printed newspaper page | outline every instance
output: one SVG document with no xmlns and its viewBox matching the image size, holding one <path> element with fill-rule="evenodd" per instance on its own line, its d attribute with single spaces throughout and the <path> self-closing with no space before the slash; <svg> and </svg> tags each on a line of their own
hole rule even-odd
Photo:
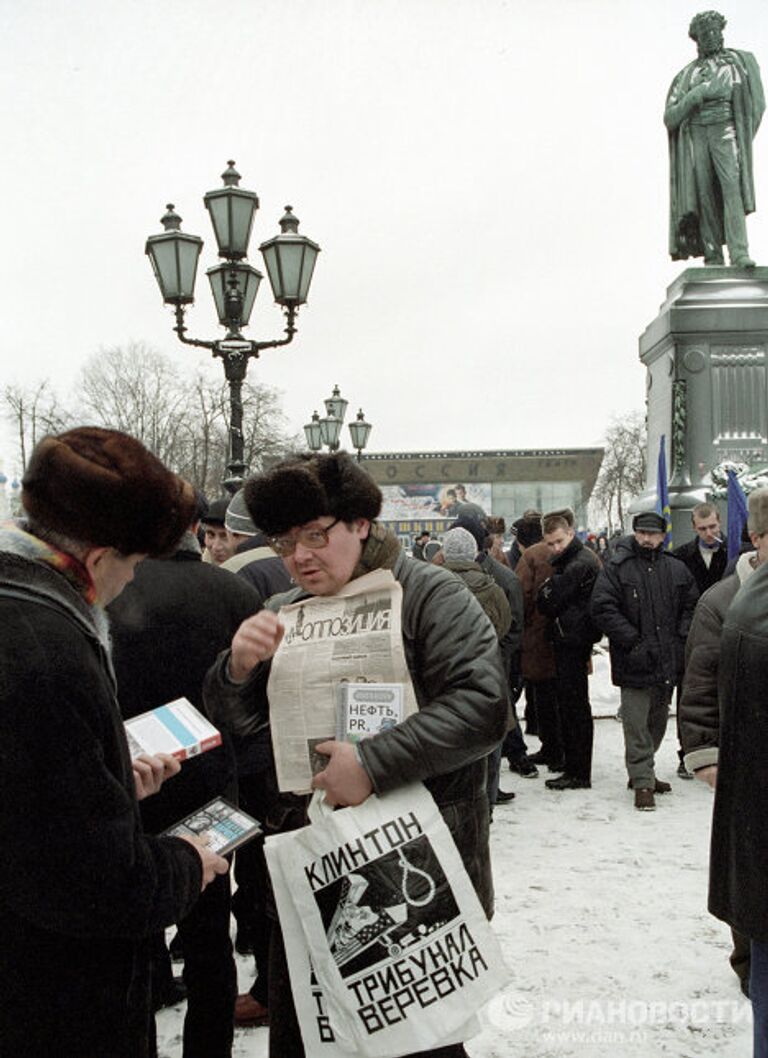
<svg viewBox="0 0 768 1058">
<path fill-rule="evenodd" d="M 323 768 L 327 760 L 313 750 L 318 743 L 336 737 L 337 689 L 341 682 L 399 683 L 404 685 L 405 717 L 417 708 L 403 648 L 401 624 L 402 589 L 389 570 L 376 570 L 352 581 L 335 596 L 310 598 L 280 609 L 279 616 L 286 632 L 272 663 L 268 689 L 273 747 L 280 791 L 301 793 L 310 791 L 312 775 Z"/>
</svg>

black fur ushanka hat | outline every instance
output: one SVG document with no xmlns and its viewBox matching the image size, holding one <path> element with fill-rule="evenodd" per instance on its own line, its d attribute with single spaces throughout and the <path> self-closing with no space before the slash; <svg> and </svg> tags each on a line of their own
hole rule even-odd
<svg viewBox="0 0 768 1058">
<path fill-rule="evenodd" d="M 31 520 L 48 529 L 87 545 L 112 547 L 124 554 L 162 554 L 172 550 L 192 521 L 197 507 L 193 487 L 166 468 L 162 462 L 136 439 L 119 431 L 87 426 L 73 429 L 59 435 L 45 437 L 35 446 L 23 479 L 22 503 Z"/>
<path fill-rule="evenodd" d="M 263 474 L 248 480 L 244 489 L 245 502 L 255 525 L 268 536 L 274 536 L 325 515 L 349 522 L 359 518 L 374 520 L 381 510 L 382 493 L 365 470 L 345 452 L 333 453 L 306 453 L 290 457 Z"/>
</svg>

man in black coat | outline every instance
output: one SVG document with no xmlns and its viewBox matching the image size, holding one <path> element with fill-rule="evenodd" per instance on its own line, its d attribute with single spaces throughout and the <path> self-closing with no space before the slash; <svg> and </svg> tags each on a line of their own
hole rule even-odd
<svg viewBox="0 0 768 1058">
<path fill-rule="evenodd" d="M 673 556 L 682 561 L 690 571 L 696 583 L 700 595 L 722 579 L 728 566 L 727 551 L 727 541 L 721 527 L 719 510 L 713 503 L 699 503 L 692 509 L 691 520 L 696 537 L 672 551 Z M 677 686 L 677 734 L 679 747 L 678 752 L 679 761 L 678 776 L 684 779 L 692 779 L 692 774 L 687 768 L 684 761 L 682 734 L 680 728 L 681 703 L 683 688 L 681 678 Z"/>
<path fill-rule="evenodd" d="M 654 755 L 664 737 L 671 693 L 683 672 L 685 643 L 698 595 L 695 581 L 685 565 L 662 550 L 667 523 L 662 514 L 644 511 L 633 519 L 633 535 L 619 540 L 599 575 L 592 597 L 592 618 L 609 639 L 612 680 L 621 690 L 621 710 L 625 742 L 625 756 L 630 784 L 635 792 L 635 808 L 646 811 L 655 809 L 654 794 L 670 792 L 670 785 L 655 778 Z"/>
<path fill-rule="evenodd" d="M 234 872 L 237 887 L 232 900 L 232 912 L 237 922 L 236 949 L 240 954 L 253 954 L 257 975 L 248 993 L 238 994 L 235 1005 L 235 1024 L 241 1028 L 266 1024 L 268 1017 L 268 958 L 271 927 L 265 908 L 265 893 L 268 881 L 263 837 L 259 836 L 237 851 Z M 255 526 L 245 503 L 243 488 L 232 497 L 227 509 L 224 523 L 236 553 L 220 567 L 246 581 L 258 595 L 258 610 L 272 596 L 290 589 L 292 582 L 283 562 L 271 547 L 268 538 Z M 251 733 L 232 735 L 237 760 L 239 803 L 244 810 L 262 822 L 276 789 L 269 727 Z"/>
<path fill-rule="evenodd" d="M 765 762 L 768 751 L 768 713 L 765 707 L 765 690 L 768 680 L 768 566 L 762 565 L 739 591 L 724 618 L 718 678 L 720 713 L 720 736 L 710 861 L 709 911 L 751 940 L 750 995 L 753 1007 L 755 1056 L 768 1054 L 768 797 L 765 780 Z"/>
<path fill-rule="evenodd" d="M 213 564 L 204 563 L 193 525 L 171 557 L 145 560 L 132 582 L 109 607 L 115 669 L 121 711 L 126 719 L 184 696 L 203 711 L 202 683 L 206 672 L 220 651 L 226 648 L 241 622 L 260 608 L 260 598 L 247 583 Z M 236 974 L 230 938 L 230 882 L 228 874 L 216 879 L 206 890 L 191 913 L 177 923 L 184 953 L 184 977 L 188 998 L 184 1029 L 183 1058 L 229 1058 L 232 1049 Z M 141 806 L 146 831 L 156 835 L 218 796 L 237 798 L 237 778 L 232 740 L 223 732 L 223 745 L 184 762 L 181 774 Z"/>
<path fill-rule="evenodd" d="M 557 673 L 557 694 L 561 723 L 565 768 L 563 776 L 545 781 L 546 788 L 556 790 L 590 788 L 593 739 L 593 722 L 588 685 L 589 664 L 593 645 L 599 636 L 590 619 L 590 599 L 600 567 L 599 558 L 575 536 L 572 511 L 566 509 L 545 514 L 542 519 L 543 540 L 549 549 L 553 574 L 540 587 L 537 599 L 538 610 L 549 619 Z"/>
<path fill-rule="evenodd" d="M 713 503 L 700 503 L 693 508 L 691 514 L 692 525 L 696 535 L 694 539 L 674 549 L 672 554 L 686 565 L 695 581 L 700 595 L 723 577 L 727 564 L 727 540 L 721 528 L 719 509 Z"/>
<path fill-rule="evenodd" d="M 136 440 L 116 431 L 84 426 L 41 441 L 33 451 L 23 482 L 22 502 L 29 520 L 19 527 L 4 527 L 0 539 L 0 626 L 3 630 L 0 690 L 0 805 L 3 854 L 0 863 L 0 974 L 4 992 L 0 1008 L 0 1054 L 32 1058 L 148 1058 L 153 1049 L 150 1001 L 149 937 L 191 912 L 202 888 L 227 869 L 227 862 L 196 841 L 148 836 L 142 830 L 137 799 L 157 791 L 163 779 L 179 771 L 178 760 L 155 757 L 132 762 L 117 701 L 104 609 L 131 579 L 138 561 L 173 547 L 193 516 L 195 494 Z"/>
</svg>

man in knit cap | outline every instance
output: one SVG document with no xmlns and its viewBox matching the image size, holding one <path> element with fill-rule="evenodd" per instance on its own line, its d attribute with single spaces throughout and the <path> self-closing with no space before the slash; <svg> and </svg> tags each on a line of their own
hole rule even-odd
<svg viewBox="0 0 768 1058">
<path fill-rule="evenodd" d="M 313 781 L 331 805 L 360 805 L 373 791 L 380 794 L 415 781 L 424 781 L 442 812 L 486 912 L 491 914 L 493 897 L 488 840 L 488 805 L 486 795 L 486 757 L 503 736 L 507 717 L 507 696 L 494 630 L 466 586 L 450 572 L 406 556 L 396 536 L 377 522 L 383 495 L 367 473 L 345 453 L 296 455 L 246 483 L 245 499 L 254 522 L 267 534 L 297 586 L 290 592 L 272 599 L 264 610 L 245 622 L 206 679 L 206 705 L 220 724 L 227 722 L 236 730 L 259 719 L 265 727 L 269 722 L 268 680 L 272 659 L 280 647 L 285 629 L 278 615 L 279 607 L 312 596 L 334 596 L 351 581 L 373 571 L 389 571 L 402 590 L 402 629 L 404 653 L 419 709 L 400 724 L 358 744 L 330 740 L 315 747 L 330 760 Z M 305 1053 L 293 1003 L 280 929 L 274 928 L 270 956 L 270 1054 L 275 1058 L 300 1058 Z M 268 824 L 282 830 L 302 824 L 306 800 L 285 793 L 268 811 Z M 460 1043 L 426 1053 L 458 1058 L 466 1053 Z"/>
<path fill-rule="evenodd" d="M 478 601 L 494 627 L 501 648 L 512 624 L 512 612 L 505 593 L 489 573 L 485 572 L 476 559 L 478 554 L 476 539 L 468 529 L 457 527 L 448 531 L 443 538 L 442 549 L 433 561 L 443 566 L 462 579 Z M 504 803 L 513 799 L 515 795 L 499 790 L 499 776 L 502 747 L 501 741 L 488 759 L 488 798 L 491 815 L 497 802 Z M 511 727 L 517 728 L 516 717 L 510 716 Z M 525 746 L 523 742 L 522 756 L 526 756 Z M 502 661 L 508 671 L 502 650 Z"/>
<path fill-rule="evenodd" d="M 467 529 L 459 527 L 449 530 L 444 536 L 441 551 L 435 560 L 460 577 L 477 599 L 490 620 L 499 639 L 508 631 L 512 618 L 509 604 L 503 592 L 490 575 L 485 574 L 476 560 L 477 546 L 475 539 Z"/>
<path fill-rule="evenodd" d="M 262 603 L 272 595 L 290 589 L 291 581 L 282 562 L 275 554 L 267 538 L 254 524 L 246 506 L 244 489 L 240 489 L 231 499 L 225 513 L 224 524 L 232 552 L 232 556 L 222 563 L 222 568 L 235 573 L 250 583 L 258 593 Z"/>
<path fill-rule="evenodd" d="M 0 1008 L 0 1053 L 35 1058 L 57 1055 L 93 1058 L 143 1058 L 150 1053 L 149 937 L 188 914 L 203 887 L 227 870 L 227 862 L 193 841 L 143 835 L 136 799 L 157 791 L 163 779 L 179 769 L 173 758 L 148 758 L 132 765 L 117 700 L 104 607 L 120 593 L 142 558 L 171 550 L 190 522 L 195 502 L 194 491 L 134 439 L 116 431 L 85 427 L 45 438 L 34 448 L 23 482 L 22 501 L 28 521 L 3 528 L 0 537 L 0 625 L 3 629 L 3 659 L 0 689 L 0 803 L 3 855 L 0 870 L 0 970 L 4 998 Z"/>
</svg>

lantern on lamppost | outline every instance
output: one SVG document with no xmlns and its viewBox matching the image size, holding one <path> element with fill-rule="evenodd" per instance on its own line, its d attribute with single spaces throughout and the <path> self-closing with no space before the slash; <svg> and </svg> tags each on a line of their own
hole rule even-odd
<svg viewBox="0 0 768 1058">
<path fill-rule="evenodd" d="M 366 422 L 363 413 L 362 409 L 359 409 L 355 422 L 348 423 L 353 447 L 357 450 L 357 463 L 361 462 L 362 451 L 366 448 L 372 425 Z"/>
<path fill-rule="evenodd" d="M 207 270 L 219 322 L 226 330 L 225 337 L 216 341 L 186 338 L 185 308 L 193 303 L 198 260 L 203 244 L 201 238 L 181 231 L 181 218 L 170 204 L 162 220 L 164 233 L 148 237 L 145 250 L 150 259 L 164 302 L 175 307 L 175 329 L 180 342 L 210 350 L 214 356 L 222 359 L 230 393 L 229 455 L 225 485 L 232 493 L 238 490 L 249 468 L 244 460 L 242 386 L 246 376 L 248 359 L 258 357 L 261 350 L 290 344 L 296 331 L 296 317 L 299 307 L 306 302 L 320 246 L 298 232 L 299 222 L 289 205 L 280 221 L 281 233 L 260 246 L 275 301 L 283 308 L 286 319 L 285 338 L 261 342 L 244 338 L 241 329 L 248 325 L 262 276 L 260 272 L 245 261 L 259 199 L 255 193 L 239 187 L 240 176 L 231 160 L 222 176 L 224 186 L 204 194 L 204 204 L 210 215 L 219 255 L 225 262 Z"/>
</svg>

